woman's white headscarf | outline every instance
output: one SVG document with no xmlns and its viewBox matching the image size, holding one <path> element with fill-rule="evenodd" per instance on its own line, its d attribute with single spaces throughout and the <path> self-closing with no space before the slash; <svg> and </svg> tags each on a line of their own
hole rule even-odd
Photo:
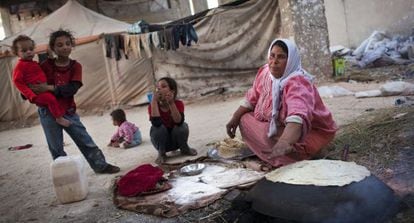
<svg viewBox="0 0 414 223">
<path fill-rule="evenodd" d="M 279 114 L 279 110 L 280 106 L 282 91 L 283 93 L 283 88 L 288 79 L 298 75 L 302 75 L 312 83 L 314 77 L 304 70 L 301 66 L 301 60 L 299 52 L 294 42 L 287 39 L 274 39 L 271 44 L 268 51 L 268 59 L 270 55 L 273 45 L 278 41 L 285 43 L 288 49 L 288 58 L 285 70 L 281 78 L 276 78 L 269 72 L 269 74 L 272 79 L 272 114 L 271 121 L 269 126 L 268 137 L 271 137 L 277 134 L 277 128 L 276 121 Z"/>
</svg>

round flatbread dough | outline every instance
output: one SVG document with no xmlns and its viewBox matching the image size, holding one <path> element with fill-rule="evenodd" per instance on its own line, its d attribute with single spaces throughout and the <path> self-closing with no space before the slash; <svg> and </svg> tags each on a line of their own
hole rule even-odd
<svg viewBox="0 0 414 223">
<path fill-rule="evenodd" d="M 370 176 L 370 172 L 366 167 L 358 165 L 353 162 L 347 162 L 336 160 L 305 160 L 288 165 L 275 170 L 265 175 L 265 178 L 270 181 L 290 184 L 301 185 L 330 186 L 343 186 L 351 183 L 360 181 L 369 176 Z"/>
</svg>

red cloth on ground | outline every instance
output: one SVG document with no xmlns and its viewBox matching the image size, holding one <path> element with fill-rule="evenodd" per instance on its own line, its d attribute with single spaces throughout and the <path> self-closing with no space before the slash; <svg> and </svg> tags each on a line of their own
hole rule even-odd
<svg viewBox="0 0 414 223">
<path fill-rule="evenodd" d="M 145 164 L 140 166 L 129 172 L 120 179 L 117 184 L 118 188 L 118 194 L 131 197 L 136 196 L 143 192 L 154 189 L 156 186 L 157 182 L 161 179 L 163 174 L 163 170 L 158 167 L 154 167 L 150 164 Z"/>
</svg>

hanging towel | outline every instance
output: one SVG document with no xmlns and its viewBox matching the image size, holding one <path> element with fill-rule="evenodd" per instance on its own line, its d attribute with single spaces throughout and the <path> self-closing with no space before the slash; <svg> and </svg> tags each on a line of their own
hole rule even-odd
<svg viewBox="0 0 414 223">
<path fill-rule="evenodd" d="M 160 48 L 160 41 L 159 37 L 158 32 L 152 32 L 151 35 L 152 42 L 154 47 L 159 48 Z"/>
<path fill-rule="evenodd" d="M 152 56 L 152 54 L 148 40 L 148 37 L 149 33 L 144 33 L 146 34 L 141 34 L 140 37 L 141 42 L 142 46 L 144 49 L 147 56 L 147 58 L 153 57 Z"/>
<path fill-rule="evenodd" d="M 131 35 L 129 36 L 130 40 L 130 47 L 134 55 L 137 59 L 141 59 L 142 58 L 141 54 L 140 43 L 140 39 L 138 35 Z"/>
<path fill-rule="evenodd" d="M 128 34 L 123 34 L 125 35 L 122 35 L 123 40 L 124 38 L 124 50 L 125 58 L 127 58 L 128 60 L 129 54 L 129 53 L 131 49 L 129 45 L 129 36 Z"/>
</svg>

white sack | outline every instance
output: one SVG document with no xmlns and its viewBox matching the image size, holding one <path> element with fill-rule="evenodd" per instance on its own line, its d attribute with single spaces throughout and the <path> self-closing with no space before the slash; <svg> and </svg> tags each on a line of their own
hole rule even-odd
<svg viewBox="0 0 414 223">
<path fill-rule="evenodd" d="M 323 86 L 318 88 L 319 93 L 321 97 L 328 98 L 346 96 L 353 95 L 354 93 L 342 87 L 336 86 Z"/>
<path fill-rule="evenodd" d="M 383 96 L 403 95 L 414 95 L 414 84 L 413 84 L 406 82 L 400 81 L 396 81 L 394 82 L 390 82 L 385 84 L 381 86 L 380 90 L 381 90 Z"/>
</svg>

